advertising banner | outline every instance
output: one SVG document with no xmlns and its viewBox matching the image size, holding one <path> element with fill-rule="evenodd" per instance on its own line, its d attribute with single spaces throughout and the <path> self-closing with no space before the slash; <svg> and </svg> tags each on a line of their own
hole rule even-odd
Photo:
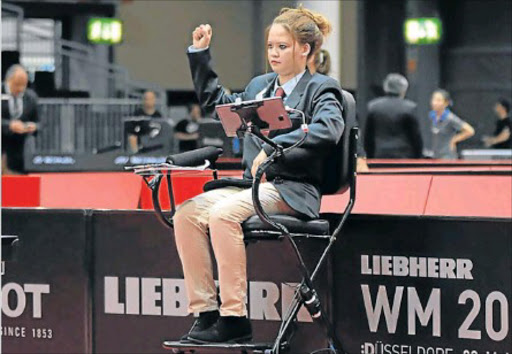
<svg viewBox="0 0 512 354">
<path fill-rule="evenodd" d="M 165 340 L 175 340 L 188 331 L 195 318 L 187 312 L 187 299 L 181 263 L 177 254 L 172 231 L 161 225 L 152 211 L 74 210 L 4 209 L 2 216 L 2 234 L 19 237 L 20 242 L 14 258 L 2 262 L 2 351 L 9 353 L 165 353 L 160 344 Z M 511 320 L 512 314 L 512 219 L 494 219 L 419 217 L 362 215 L 351 216 L 316 284 L 328 316 L 333 320 L 346 352 L 352 354 L 512 354 Z M 247 246 L 248 284 L 247 307 L 255 342 L 272 342 L 297 284 L 301 279 L 294 254 L 284 242 L 253 242 Z M 299 315 L 291 352 L 295 354 L 309 353 L 327 346 L 324 335 L 303 308 Z M 325 243 L 304 239 L 298 243 L 309 266 L 318 260 Z"/>
<path fill-rule="evenodd" d="M 86 231 L 87 213 L 82 210 L 69 211 L 26 209 L 3 209 L 2 210 L 2 235 L 17 235 L 19 239 L 14 257 L 2 263 L 2 353 L 91 353 L 91 333 L 89 273 L 90 248 L 87 243 Z"/>
<path fill-rule="evenodd" d="M 337 330 L 350 354 L 512 354 L 511 316 L 512 294 L 512 219 L 486 219 L 378 216 L 354 216 L 349 221 L 346 230 L 336 246 L 336 253 L 334 265 Z"/>
<path fill-rule="evenodd" d="M 194 320 L 193 315 L 188 315 L 187 310 L 188 303 L 181 264 L 176 249 L 172 231 L 161 225 L 152 212 L 133 212 L 95 211 L 93 217 L 94 245 L 95 259 L 94 292 L 95 353 L 169 353 L 160 346 L 164 340 L 177 340 L 189 330 Z M 277 241 L 251 244 L 247 247 L 248 257 L 248 313 L 253 325 L 254 340 L 258 342 L 271 342 L 275 339 L 282 315 L 292 298 L 295 285 L 301 280 L 294 253 L 282 243 Z M 327 345 L 319 326 L 311 322 L 309 314 L 303 309 L 300 313 L 298 326 L 293 345 L 292 353 L 307 353 Z M 309 240 L 300 243 L 308 263 L 319 258 L 322 244 Z M 319 293 L 326 293 L 328 270 L 319 278 Z M 329 299 L 324 298 L 324 305 L 329 309 Z"/>
</svg>

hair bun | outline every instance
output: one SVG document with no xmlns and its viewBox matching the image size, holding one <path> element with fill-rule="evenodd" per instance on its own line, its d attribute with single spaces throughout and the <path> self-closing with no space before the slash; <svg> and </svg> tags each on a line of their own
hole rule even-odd
<svg viewBox="0 0 512 354">
<path fill-rule="evenodd" d="M 291 13 L 300 14 L 309 17 L 317 26 L 324 37 L 332 32 L 332 27 L 328 19 L 322 15 L 314 12 L 308 9 L 304 8 L 301 3 L 298 8 L 291 8 L 285 7 L 280 10 L 279 15 L 282 15 L 288 12 L 293 12 Z"/>
<path fill-rule="evenodd" d="M 281 9 L 280 14 L 274 19 L 273 24 L 278 24 L 284 26 L 300 44 L 310 44 L 310 49 L 308 59 L 312 56 L 316 55 L 322 46 L 325 38 L 332 30 L 332 27 L 328 19 L 322 15 L 304 8 L 301 4 L 298 8 L 285 8 Z"/>
<path fill-rule="evenodd" d="M 301 3 L 297 9 L 297 11 L 307 16 L 312 20 L 314 21 L 317 26 L 324 37 L 328 35 L 332 32 L 332 27 L 328 19 L 324 16 L 318 13 L 316 13 L 308 9 L 304 8 L 302 4 Z"/>
<path fill-rule="evenodd" d="M 281 15 L 289 11 L 294 10 L 296 9 L 290 8 L 285 7 L 281 9 L 279 13 L 279 15 Z"/>
</svg>

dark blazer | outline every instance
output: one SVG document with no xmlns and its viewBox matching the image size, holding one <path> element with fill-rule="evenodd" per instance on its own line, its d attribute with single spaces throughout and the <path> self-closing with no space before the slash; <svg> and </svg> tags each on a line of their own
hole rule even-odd
<svg viewBox="0 0 512 354">
<path fill-rule="evenodd" d="M 416 105 L 414 102 L 394 96 L 386 96 L 372 100 L 368 104 L 368 113 L 365 130 L 365 150 L 369 158 L 420 158 L 422 155 L 423 144 L 419 124 L 415 115 Z"/>
<path fill-rule="evenodd" d="M 24 172 L 24 168 L 23 157 L 26 134 L 17 134 L 10 131 L 9 126 L 11 119 L 7 100 L 2 100 L 1 106 L 2 112 L 2 153 L 7 153 L 7 165 L 13 170 L 19 172 Z M 27 88 L 23 96 L 23 111 L 21 116 L 19 119 L 24 122 L 32 122 L 37 123 L 39 119 L 37 104 L 38 96 L 33 90 Z"/>
<path fill-rule="evenodd" d="M 341 89 L 337 81 L 327 76 L 317 74 L 311 75 L 307 70 L 286 101 L 286 105 L 304 112 L 309 123 L 309 132 L 305 143 L 272 171 L 268 169 L 267 176 L 275 186 L 286 203 L 293 209 L 306 217 L 315 218 L 319 216 L 321 196 L 319 184 L 322 178 L 323 165 L 325 158 L 341 137 L 344 129 L 341 103 L 343 99 Z M 207 114 L 214 112 L 216 105 L 234 102 L 239 97 L 244 101 L 270 96 L 278 74 L 270 73 L 253 78 L 242 93 L 228 95 L 219 83 L 218 76 L 212 69 L 210 50 L 202 51 L 188 54 L 194 87 L 200 103 Z M 262 148 L 269 154 L 273 149 L 248 133 L 244 139 L 244 154 L 242 160 L 245 179 L 252 179 L 251 172 L 252 162 Z M 302 138 L 303 133 L 300 127 L 301 121 L 298 116 L 290 115 L 294 126 L 290 129 L 273 132 L 269 137 L 284 147 L 290 146 Z"/>
</svg>

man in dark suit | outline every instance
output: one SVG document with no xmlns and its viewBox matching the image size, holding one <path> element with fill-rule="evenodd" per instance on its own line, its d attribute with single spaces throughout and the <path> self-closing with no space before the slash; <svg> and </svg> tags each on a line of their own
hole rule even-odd
<svg viewBox="0 0 512 354">
<path fill-rule="evenodd" d="M 36 133 L 38 126 L 37 96 L 34 91 L 27 88 L 28 80 L 28 75 L 24 68 L 20 65 L 15 65 L 7 70 L 4 87 L 3 87 L 5 95 L 2 95 L 2 174 L 20 173 L 24 173 L 24 164 L 23 159 L 25 139 L 27 135 Z"/>
<path fill-rule="evenodd" d="M 419 124 L 415 115 L 416 104 L 413 102 L 404 98 L 408 87 L 408 83 L 405 77 L 399 74 L 392 73 L 387 76 L 384 82 L 384 89 L 386 96 L 372 100 L 368 104 L 368 113 L 365 130 L 365 148 L 368 158 L 421 158 L 423 146 Z"/>
</svg>

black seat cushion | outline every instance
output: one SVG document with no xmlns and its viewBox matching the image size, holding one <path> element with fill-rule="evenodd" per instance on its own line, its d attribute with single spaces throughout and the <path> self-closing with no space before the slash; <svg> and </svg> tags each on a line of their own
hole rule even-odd
<svg viewBox="0 0 512 354">
<path fill-rule="evenodd" d="M 304 220 L 288 215 L 272 215 L 270 218 L 283 225 L 287 228 L 290 233 L 296 233 L 314 235 L 329 235 L 329 221 L 321 219 L 309 220 Z M 264 231 L 278 231 L 266 224 L 256 215 L 254 215 L 244 222 L 242 226 L 244 234 L 254 236 L 257 232 Z"/>
</svg>

